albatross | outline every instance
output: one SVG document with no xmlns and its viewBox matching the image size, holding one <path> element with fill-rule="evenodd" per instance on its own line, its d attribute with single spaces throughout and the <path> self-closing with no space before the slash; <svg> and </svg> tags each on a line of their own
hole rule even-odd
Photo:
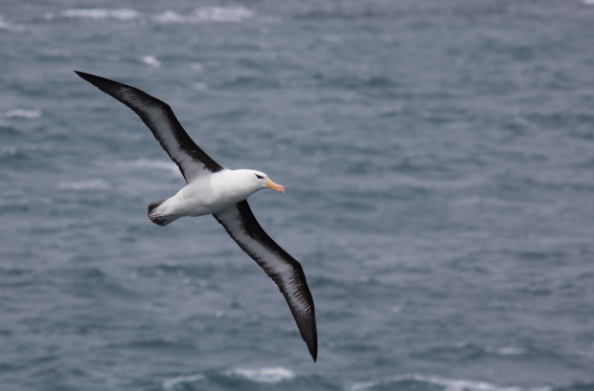
<svg viewBox="0 0 594 391">
<path fill-rule="evenodd" d="M 285 187 L 275 183 L 263 172 L 245 169 L 232 170 L 225 168 L 217 163 L 195 144 L 175 116 L 170 106 L 166 103 L 134 87 L 105 78 L 75 70 L 76 74 L 129 107 L 140 117 L 169 156 L 177 165 L 187 184 L 175 196 L 148 204 L 148 217 L 154 223 L 163 227 L 183 216 L 199 216 L 211 214 L 225 229 L 230 236 L 264 271 L 277 285 L 286 300 L 309 352 L 315 362 L 317 358 L 317 333 L 314 304 L 301 264 L 270 238 L 257 221 L 247 201 L 247 197 L 260 190 L 267 188 L 285 193 Z"/>
</svg>

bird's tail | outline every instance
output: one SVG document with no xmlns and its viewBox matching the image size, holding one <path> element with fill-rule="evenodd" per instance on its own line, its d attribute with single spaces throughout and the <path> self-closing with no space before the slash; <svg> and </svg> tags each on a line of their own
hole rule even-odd
<svg viewBox="0 0 594 391">
<path fill-rule="evenodd" d="M 168 199 L 163 200 L 151 203 L 148 206 L 148 216 L 151 221 L 156 224 L 163 227 L 176 220 L 180 216 L 167 216 L 163 214 L 159 207 Z"/>
</svg>

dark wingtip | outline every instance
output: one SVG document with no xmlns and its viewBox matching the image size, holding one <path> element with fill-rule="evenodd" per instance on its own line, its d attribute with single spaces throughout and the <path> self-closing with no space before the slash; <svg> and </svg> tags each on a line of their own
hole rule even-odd
<svg viewBox="0 0 594 391">
<path fill-rule="evenodd" d="M 298 325 L 302 338 L 306 344 L 309 352 L 315 363 L 317 360 L 318 346 L 317 329 L 315 315 L 314 315 L 305 322 L 298 322 Z"/>
<path fill-rule="evenodd" d="M 80 77 L 84 79 L 85 77 L 85 75 L 90 75 L 88 74 L 80 71 L 74 70 L 73 72 L 77 74 Z"/>
<path fill-rule="evenodd" d="M 131 90 L 137 90 L 135 88 L 122 83 L 118 82 L 99 76 L 75 70 L 74 71 L 77 75 L 91 84 L 98 88 L 102 91 L 121 101 L 128 106 L 131 107 L 129 103 L 121 99 L 118 93 L 118 90 L 123 87 L 127 88 Z M 148 95 L 138 90 L 141 93 Z"/>
<path fill-rule="evenodd" d="M 313 344 L 306 344 L 308 345 L 308 349 L 312 357 L 314 362 L 318 361 L 317 360 L 317 352 L 318 348 L 317 343 L 317 337 Z"/>
<path fill-rule="evenodd" d="M 94 81 L 109 80 L 99 76 L 93 75 L 88 73 L 75 70 L 74 71 L 78 76 L 87 81 L 93 84 L 95 84 Z"/>
</svg>

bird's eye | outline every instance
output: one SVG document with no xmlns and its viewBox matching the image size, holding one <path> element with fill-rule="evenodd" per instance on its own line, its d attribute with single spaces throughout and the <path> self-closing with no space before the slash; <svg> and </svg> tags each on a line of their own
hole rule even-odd
<svg viewBox="0 0 594 391">
<path fill-rule="evenodd" d="M 257 174 L 255 174 L 258 179 L 264 179 L 264 177 Z"/>
</svg>

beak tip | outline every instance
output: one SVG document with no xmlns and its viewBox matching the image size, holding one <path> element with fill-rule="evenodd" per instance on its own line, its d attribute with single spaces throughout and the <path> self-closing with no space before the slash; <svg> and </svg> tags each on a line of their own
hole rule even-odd
<svg viewBox="0 0 594 391">
<path fill-rule="evenodd" d="M 280 192 L 284 194 L 285 192 L 285 187 L 282 185 L 277 184 L 272 181 L 268 178 L 267 180 L 266 187 Z"/>
</svg>

